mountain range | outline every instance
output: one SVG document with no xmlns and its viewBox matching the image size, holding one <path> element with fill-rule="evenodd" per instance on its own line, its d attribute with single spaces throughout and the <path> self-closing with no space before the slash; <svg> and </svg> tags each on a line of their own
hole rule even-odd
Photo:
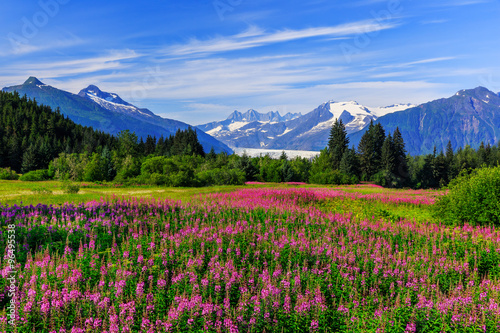
<svg viewBox="0 0 500 333">
<path fill-rule="evenodd" d="M 363 106 L 354 101 L 344 102 L 330 101 L 322 104 L 308 113 L 288 113 L 282 116 L 277 110 L 262 114 L 252 109 L 244 113 L 235 111 L 224 120 L 198 125 L 198 137 L 206 152 L 214 147 L 215 151 L 232 153 L 232 148 L 243 148 L 318 151 L 326 147 L 331 127 L 336 119 L 341 119 L 345 125 L 351 145 L 356 147 L 370 122 L 379 123 L 383 126 L 387 134 L 399 127 L 409 153 L 415 155 L 431 153 L 436 146 L 437 151 L 444 150 L 449 140 L 454 149 L 468 145 L 476 149 L 482 143 L 497 144 L 500 138 L 500 95 L 483 87 L 472 89 L 459 91 L 453 96 L 432 101 L 417 106 L 409 104 L 398 104 L 380 108 Z M 79 124 L 109 133 L 116 134 L 125 129 L 135 132 L 139 137 L 145 138 L 149 135 L 159 137 L 174 134 L 179 129 L 187 129 L 189 125 L 179 121 L 163 118 L 144 108 L 139 108 L 123 100 L 117 94 L 101 91 L 96 85 L 91 85 L 75 94 L 46 85 L 34 77 L 30 77 L 24 84 L 3 88 L 3 91 L 11 92 L 15 91 L 54 109 L 59 108 L 60 112 Z"/>
<path fill-rule="evenodd" d="M 328 140 L 330 129 L 336 118 L 341 119 L 345 125 L 348 134 L 358 131 L 365 127 L 371 120 L 375 120 L 386 114 L 410 108 L 412 104 L 400 104 L 379 108 L 365 107 L 354 101 L 346 102 L 338 102 L 330 101 L 321 105 L 312 111 L 304 115 L 300 113 L 288 113 L 284 116 L 280 116 L 279 112 L 260 113 L 254 110 L 250 110 L 243 114 L 237 111 L 233 112 L 226 120 L 197 126 L 202 130 L 230 146 L 236 148 L 257 148 L 319 151 L 325 147 Z"/>
<path fill-rule="evenodd" d="M 398 104 L 380 108 L 376 108 L 363 106 L 354 101 L 346 102 L 326 102 L 307 114 L 288 114 L 289 119 L 278 120 L 279 116 L 272 121 L 252 109 L 244 114 L 235 111 L 225 120 L 197 126 L 201 129 L 233 148 L 280 149 L 318 151 L 326 147 L 330 130 L 335 119 L 342 119 L 352 146 L 357 147 L 370 122 L 379 123 L 384 127 L 386 134 L 391 133 L 398 127 L 402 134 L 408 152 L 412 155 L 418 155 L 432 153 L 435 147 L 438 152 L 445 149 L 449 140 L 454 150 L 469 145 L 473 148 L 478 148 L 482 141 L 486 144 L 498 144 L 500 137 L 500 93 L 493 92 L 483 87 L 459 91 L 453 96 L 432 101 L 417 106 L 409 104 Z"/>
<path fill-rule="evenodd" d="M 128 129 L 144 139 L 149 135 L 159 137 L 173 135 L 178 129 L 185 130 L 191 125 L 178 121 L 161 117 L 146 109 L 137 107 L 123 100 L 116 94 L 101 91 L 98 87 L 91 85 L 75 94 L 46 85 L 35 77 L 30 77 L 22 85 L 7 87 L 1 90 L 8 92 L 16 91 L 21 95 L 25 95 L 29 98 L 34 99 L 39 103 L 49 106 L 55 110 L 59 108 L 61 113 L 68 117 L 76 123 L 112 134 L 117 134 L 121 131 Z M 228 146 L 202 131 L 197 130 L 198 138 L 204 149 L 207 153 L 213 146 L 216 152 L 222 152 L 233 153 Z"/>
<path fill-rule="evenodd" d="M 498 143 L 500 138 L 500 93 L 493 92 L 483 87 L 459 91 L 453 96 L 432 101 L 403 111 L 391 113 L 377 119 L 374 123 L 380 123 L 387 133 L 392 132 L 399 127 L 406 145 L 407 151 L 412 155 L 428 154 L 433 152 L 434 147 L 439 151 L 444 150 L 449 140 L 455 149 L 469 145 L 473 148 L 478 148 L 482 142 L 493 145 Z M 365 129 L 350 135 L 350 144 L 357 146 Z"/>
</svg>

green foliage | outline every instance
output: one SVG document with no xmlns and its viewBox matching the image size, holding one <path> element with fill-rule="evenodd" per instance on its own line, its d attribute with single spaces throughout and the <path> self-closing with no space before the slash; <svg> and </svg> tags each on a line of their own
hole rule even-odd
<svg viewBox="0 0 500 333">
<path fill-rule="evenodd" d="M 464 172 L 451 182 L 449 186 L 449 193 L 441 198 L 436 204 L 436 215 L 449 224 L 462 224 L 467 223 L 475 225 L 500 225 L 500 166 L 492 168 L 483 168 L 477 169 L 469 174 Z"/>
<path fill-rule="evenodd" d="M 66 180 L 67 179 L 75 181 L 83 181 L 86 171 L 87 165 L 89 161 L 88 155 L 86 153 L 82 154 L 78 154 L 74 153 L 72 154 L 62 153 L 50 163 L 49 170 L 54 173 L 54 178 L 62 180 Z"/>
<path fill-rule="evenodd" d="M 113 136 L 76 124 L 61 114 L 58 110 L 54 111 L 49 107 L 38 103 L 25 97 L 20 97 L 17 92 L 12 93 L 0 92 L 0 146 L 4 149 L 0 149 L 0 167 L 9 167 L 18 172 L 22 169 L 24 173 L 38 169 L 47 168 L 50 161 L 55 158 L 62 152 L 73 153 L 94 152 L 100 146 L 107 145 L 111 147 L 115 146 L 116 140 Z"/>
<path fill-rule="evenodd" d="M 331 129 L 329 137 L 328 146 L 328 150 L 330 154 L 331 162 L 331 167 L 336 170 L 340 169 L 340 164 L 343 156 L 346 150 L 348 150 L 349 139 L 347 137 L 347 133 L 343 124 L 342 120 L 336 119 Z"/>
<path fill-rule="evenodd" d="M 63 192 L 67 194 L 75 194 L 79 192 L 80 191 L 80 187 L 79 184 L 68 181 L 64 181 L 66 182 L 63 182 L 62 187 Z"/>
<path fill-rule="evenodd" d="M 244 172 L 238 169 L 229 169 L 225 168 L 221 169 L 217 168 L 215 169 L 207 170 L 199 172 L 196 176 L 204 186 L 223 185 L 241 185 L 245 183 L 245 176 Z"/>
<path fill-rule="evenodd" d="M 359 156 L 362 175 L 362 179 L 366 180 L 370 180 L 373 175 L 381 170 L 382 146 L 385 140 L 385 132 L 382 126 L 379 124 L 374 125 L 372 120 L 367 130 L 362 137 L 358 146 Z"/>
<path fill-rule="evenodd" d="M 338 170 L 330 170 L 321 172 L 312 174 L 309 180 L 311 184 L 330 184 L 335 185 L 352 184 L 356 184 L 359 182 L 359 178 L 356 176 L 350 176 L 343 173 Z"/>
<path fill-rule="evenodd" d="M 43 181 L 51 179 L 49 172 L 47 169 L 41 169 L 43 170 L 39 170 L 31 171 L 27 173 L 22 175 L 19 179 L 22 181 Z"/>
<path fill-rule="evenodd" d="M 350 176 L 354 176 L 359 177 L 360 175 L 360 169 L 359 158 L 355 151 L 354 147 L 351 149 L 347 149 L 344 153 L 342 157 L 342 159 L 340 163 L 340 170 L 341 172 Z"/>
<path fill-rule="evenodd" d="M 0 168 L 0 180 L 17 180 L 19 179 L 19 175 L 13 170 L 9 167 L 5 168 Z"/>
<path fill-rule="evenodd" d="M 235 162 L 235 167 L 243 172 L 244 176 L 247 181 L 251 181 L 256 180 L 259 169 L 252 163 L 252 159 L 245 153 Z M 210 155 L 209 159 L 214 159 Z"/>
</svg>

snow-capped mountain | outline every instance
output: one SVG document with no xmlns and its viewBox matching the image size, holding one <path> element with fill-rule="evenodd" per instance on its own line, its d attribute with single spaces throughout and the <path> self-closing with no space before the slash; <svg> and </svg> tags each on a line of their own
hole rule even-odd
<svg viewBox="0 0 500 333">
<path fill-rule="evenodd" d="M 151 117 L 155 117 L 154 113 L 147 109 L 141 109 L 121 99 L 117 94 L 105 92 L 101 91 L 96 85 L 90 85 L 86 88 L 81 90 L 78 95 L 85 98 L 89 99 L 98 104 L 102 107 L 111 111 L 128 114 L 134 114 L 142 116 Z"/>
<path fill-rule="evenodd" d="M 481 143 L 496 145 L 500 138 L 500 96 L 484 87 L 477 87 L 473 89 L 461 90 L 452 96 L 431 101 L 403 111 L 388 114 L 377 119 L 375 123 L 380 123 L 387 133 L 393 132 L 398 127 L 406 144 L 406 151 L 412 155 L 416 155 L 432 153 L 436 147 L 437 152 L 446 150 L 447 143 L 450 142 L 454 150 L 468 145 L 475 149 L 479 147 Z M 350 134 L 350 142 L 357 146 L 365 130 Z"/>
<path fill-rule="evenodd" d="M 190 125 L 176 120 L 160 117 L 149 110 L 139 108 L 121 99 L 117 94 L 104 92 L 97 87 L 92 85 L 75 94 L 47 85 L 34 77 L 30 77 L 21 85 L 2 88 L 3 91 L 12 92 L 16 91 L 20 94 L 36 100 L 39 103 L 49 106 L 54 110 L 59 109 L 61 113 L 65 115 L 76 123 L 86 126 L 90 126 L 97 130 L 116 135 L 120 131 L 128 129 L 144 139 L 149 135 L 159 137 L 173 135 L 180 129 L 186 130 Z M 213 146 L 216 152 L 223 152 L 232 153 L 231 149 L 211 136 L 198 130 L 198 138 L 207 153 Z"/>
<path fill-rule="evenodd" d="M 413 107 L 411 104 L 398 104 L 385 107 L 365 107 L 354 101 L 346 102 L 330 102 L 324 103 L 314 110 L 304 115 L 299 113 L 295 114 L 290 113 L 282 117 L 276 112 L 270 112 L 266 114 L 262 114 L 254 110 L 250 110 L 243 114 L 237 111 L 233 112 L 226 120 L 198 126 L 197 127 L 233 148 L 255 148 L 278 149 L 311 150 L 322 150 L 326 145 L 331 127 L 336 119 L 341 119 L 345 125 L 348 133 L 353 133 L 365 127 L 369 122 L 387 114 Z"/>
<path fill-rule="evenodd" d="M 288 121 L 302 116 L 301 113 L 288 113 L 282 117 L 278 111 L 271 111 L 267 113 L 260 113 L 252 109 L 251 109 L 244 113 L 237 111 L 232 112 L 224 121 L 217 121 L 197 126 L 202 130 L 211 135 L 221 131 L 221 133 L 234 131 L 246 126 L 251 123 L 256 123 L 253 125 L 261 124 L 259 125 L 267 124 L 271 124 Z"/>
</svg>

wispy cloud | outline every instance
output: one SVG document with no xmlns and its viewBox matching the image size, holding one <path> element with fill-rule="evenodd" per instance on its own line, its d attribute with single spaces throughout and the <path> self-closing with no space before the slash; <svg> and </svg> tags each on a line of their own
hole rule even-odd
<svg viewBox="0 0 500 333">
<path fill-rule="evenodd" d="M 22 61 L 12 65 L 8 68 L 3 69 L 1 74 L 7 76 L 25 77 L 33 75 L 45 79 L 56 79 L 69 78 L 81 74 L 90 75 L 97 72 L 104 71 L 110 71 L 123 69 L 128 65 L 122 62 L 124 61 L 140 57 L 141 55 L 132 50 L 127 49 L 110 51 L 104 55 L 86 58 L 79 58 L 79 59 L 44 62 L 27 63 Z"/>
<path fill-rule="evenodd" d="M 54 38 L 47 41 L 37 41 L 37 43 L 29 42 L 27 43 L 21 42 L 15 39 L 4 38 L 6 47 L 5 45 L 2 50 L 0 50 L 0 57 L 11 56 L 13 55 L 18 56 L 23 55 L 50 50 L 67 48 L 84 44 L 86 41 L 77 36 L 72 34 L 67 34 L 69 35 L 62 38 Z"/>
<path fill-rule="evenodd" d="M 448 22 L 450 20 L 444 19 L 437 19 L 433 20 L 426 20 L 421 22 L 421 24 L 425 25 L 432 24 L 440 24 Z"/>
<path fill-rule="evenodd" d="M 426 64 L 445 61 L 456 59 L 458 57 L 438 57 L 434 58 L 424 59 L 416 61 L 397 64 L 382 66 L 378 68 L 373 68 L 379 70 L 380 69 L 397 68 L 412 67 L 417 65 Z"/>
<path fill-rule="evenodd" d="M 394 28 L 399 25 L 395 23 L 381 22 L 374 20 L 366 20 L 357 22 L 329 27 L 323 27 L 309 28 L 298 30 L 283 30 L 269 33 L 256 27 L 252 27 L 243 33 L 227 37 L 218 37 L 208 40 L 202 41 L 195 39 L 183 45 L 177 45 L 166 49 L 164 54 L 174 56 L 181 56 L 201 54 L 211 54 L 253 48 L 273 44 L 309 38 L 322 37 L 342 37 L 379 31 Z"/>
</svg>

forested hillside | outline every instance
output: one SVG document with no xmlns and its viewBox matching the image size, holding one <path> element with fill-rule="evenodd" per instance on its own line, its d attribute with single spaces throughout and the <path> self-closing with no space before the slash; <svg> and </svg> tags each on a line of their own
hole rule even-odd
<svg viewBox="0 0 500 333">
<path fill-rule="evenodd" d="M 357 146 L 352 146 L 342 120 L 337 118 L 332 127 L 328 144 L 317 157 L 312 160 L 298 157 L 290 160 L 284 152 L 279 159 L 273 159 L 266 155 L 253 158 L 223 153 L 216 154 L 214 148 L 206 155 L 194 129 L 179 130 L 173 135 L 159 138 L 148 136 L 144 142 L 134 132 L 122 131 L 116 137 L 74 123 L 59 112 L 14 93 L 0 92 L 0 179 L 17 179 L 17 173 L 24 173 L 22 180 L 34 180 L 55 179 L 79 181 L 97 181 L 174 186 L 196 186 L 242 184 L 246 181 L 281 182 L 305 182 L 319 184 L 354 184 L 364 180 L 387 187 L 435 188 L 444 186 L 461 173 L 485 166 L 497 166 L 500 162 L 500 150 L 498 145 L 481 144 L 477 151 L 468 146 L 454 151 L 449 141 L 445 151 L 434 150 L 432 154 L 410 157 L 398 126 L 393 132 L 388 131 L 379 123 L 371 123 Z"/>
<path fill-rule="evenodd" d="M 93 129 L 76 124 L 68 118 L 60 114 L 58 110 L 54 111 L 48 106 L 39 105 L 25 96 L 21 98 L 17 92 L 12 93 L 0 92 L 0 167 L 10 167 L 17 172 L 24 172 L 47 167 L 50 162 L 62 152 L 71 153 L 93 153 L 101 146 L 115 147 L 117 142 L 115 137 Z"/>
</svg>

